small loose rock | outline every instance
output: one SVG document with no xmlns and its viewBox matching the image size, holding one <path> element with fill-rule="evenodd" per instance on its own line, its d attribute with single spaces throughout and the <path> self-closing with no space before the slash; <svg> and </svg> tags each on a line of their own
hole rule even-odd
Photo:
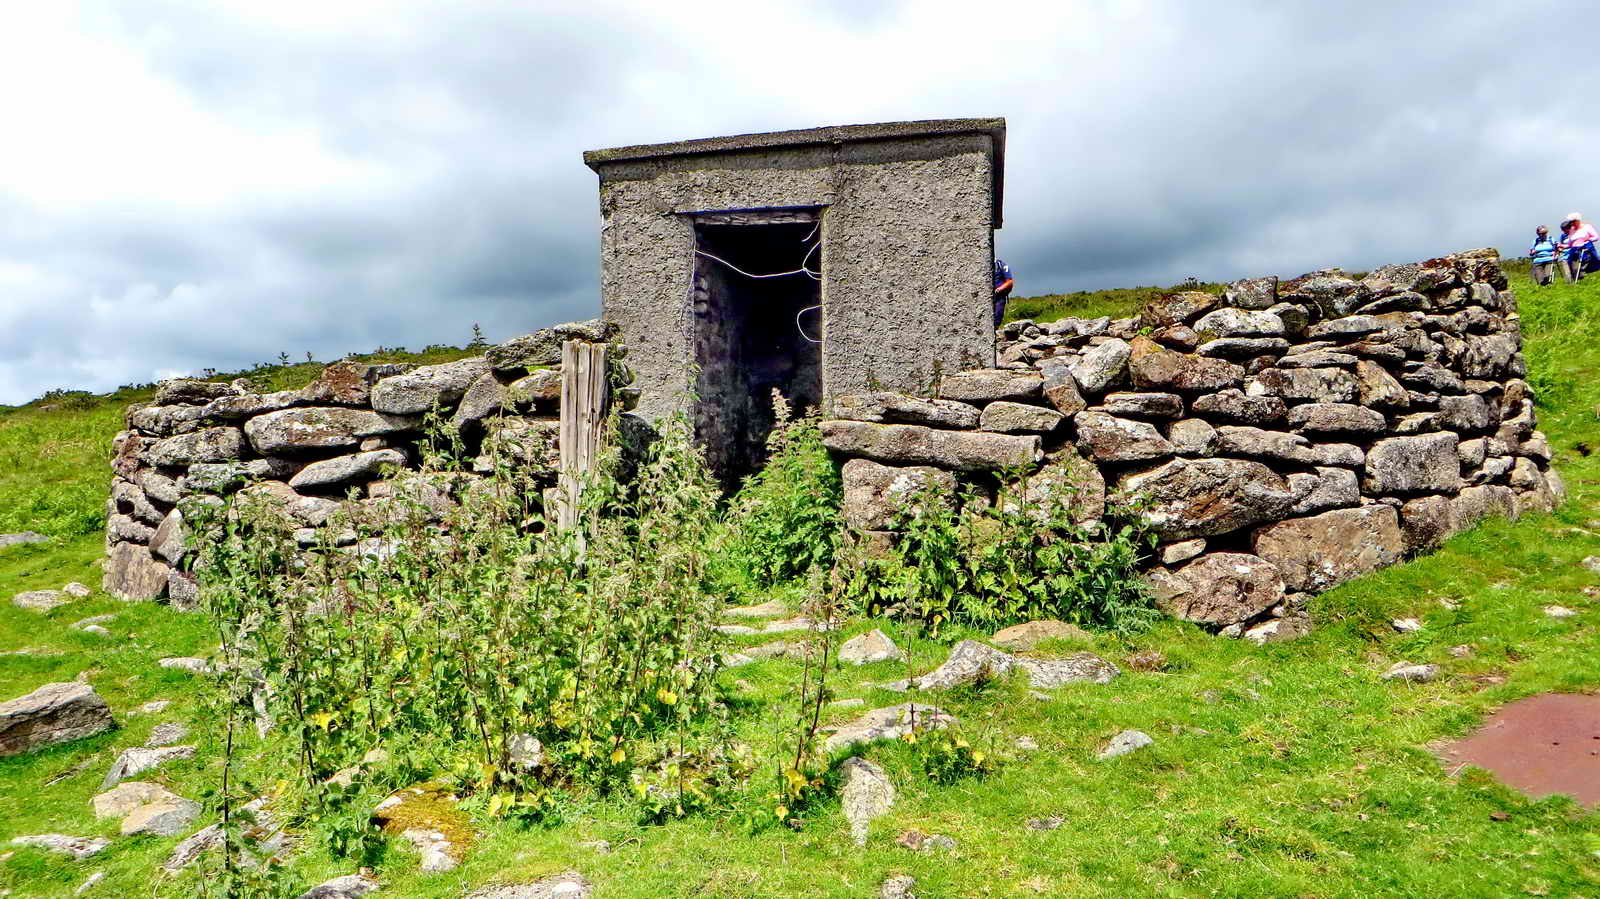
<svg viewBox="0 0 1600 899">
<path fill-rule="evenodd" d="M 78 860 L 94 856 L 106 849 L 110 844 L 109 839 L 77 837 L 59 834 L 42 834 L 14 837 L 11 841 L 12 845 L 26 846 L 68 856 Z"/>
<path fill-rule="evenodd" d="M 13 604 L 20 608 L 37 612 L 47 612 L 66 604 L 70 601 L 60 590 L 37 590 L 16 594 L 12 600 Z"/>
<path fill-rule="evenodd" d="M 153 728 L 151 733 L 145 744 L 146 748 L 157 748 L 171 746 L 183 740 L 188 734 L 188 730 L 184 725 L 173 722 L 159 724 Z"/>
<path fill-rule="evenodd" d="M 838 657 L 841 662 L 860 665 L 884 661 L 899 661 L 905 656 L 888 635 L 878 628 L 847 640 L 839 649 Z"/>
<path fill-rule="evenodd" d="M 887 878 L 879 888 L 879 899 L 916 899 L 913 889 L 915 885 L 915 879 L 909 875 L 898 875 Z"/>
<path fill-rule="evenodd" d="M 853 757 L 840 764 L 842 774 L 841 799 L 842 810 L 850 828 L 852 839 L 857 846 L 864 846 L 867 840 L 868 828 L 871 821 L 887 812 L 894 804 L 896 792 L 893 784 L 884 770 L 875 764 L 859 757 Z"/>
<path fill-rule="evenodd" d="M 371 878 L 358 874 L 332 878 L 300 894 L 296 899 L 357 899 L 379 889 L 379 884 Z"/>
<path fill-rule="evenodd" d="M 1422 630 L 1423 626 L 1421 622 L 1415 618 L 1400 618 L 1392 621 L 1392 625 L 1395 630 L 1402 633 L 1410 633 Z"/>
<path fill-rule="evenodd" d="M 1561 605 L 1550 605 L 1543 607 L 1542 611 L 1545 615 L 1552 618 L 1567 618 L 1574 617 L 1577 613 L 1575 610 Z"/>
<path fill-rule="evenodd" d="M 1432 681 L 1436 678 L 1439 670 L 1438 665 L 1428 664 L 1413 664 L 1405 662 L 1399 662 L 1386 671 L 1381 677 L 1386 680 L 1402 680 L 1419 683 Z"/>
<path fill-rule="evenodd" d="M 1125 755 L 1153 744 L 1154 740 L 1147 734 L 1138 730 L 1128 729 L 1112 737 L 1106 747 L 1097 756 L 1101 761 Z"/>
</svg>

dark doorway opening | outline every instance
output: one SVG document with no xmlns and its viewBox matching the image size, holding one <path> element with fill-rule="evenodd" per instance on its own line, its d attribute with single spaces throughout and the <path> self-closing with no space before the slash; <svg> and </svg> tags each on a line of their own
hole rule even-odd
<svg viewBox="0 0 1600 899">
<path fill-rule="evenodd" d="M 796 413 L 818 406 L 822 397 L 821 356 L 820 222 L 818 210 L 761 210 L 702 215 L 695 218 L 696 257 L 694 282 L 696 325 L 695 354 L 699 366 L 696 432 L 713 470 L 729 489 L 764 462 L 765 443 L 775 423 L 772 392 L 780 391 Z"/>
</svg>

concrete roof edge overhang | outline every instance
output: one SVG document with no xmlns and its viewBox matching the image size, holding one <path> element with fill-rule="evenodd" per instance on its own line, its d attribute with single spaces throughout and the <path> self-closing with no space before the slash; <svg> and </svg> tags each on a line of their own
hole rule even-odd
<svg viewBox="0 0 1600 899">
<path fill-rule="evenodd" d="M 993 138 L 993 227 L 1000 228 L 1002 223 L 1006 120 L 1002 117 L 990 118 L 942 119 L 824 127 L 785 131 L 714 137 L 655 144 L 637 145 L 587 151 L 583 155 L 583 162 L 603 178 L 602 167 L 609 164 L 680 157 L 704 156 L 755 150 L 766 150 L 983 133 Z"/>
</svg>

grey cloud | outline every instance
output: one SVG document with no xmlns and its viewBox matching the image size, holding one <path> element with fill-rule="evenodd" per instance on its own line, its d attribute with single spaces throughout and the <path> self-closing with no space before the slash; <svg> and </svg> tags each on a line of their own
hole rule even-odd
<svg viewBox="0 0 1600 899">
<path fill-rule="evenodd" d="M 314 174 L 268 158 L 236 161 L 257 191 L 219 202 L 183 185 L 158 184 L 138 203 L 85 208 L 24 200 L 26 173 L 0 171 L 0 402 L 20 402 L 56 385 L 104 389 L 171 371 L 231 368 L 309 350 L 324 359 L 385 345 L 465 341 L 475 320 L 493 340 L 597 311 L 599 211 L 581 150 L 607 145 L 875 119 L 997 114 L 1009 117 L 1006 227 L 996 239 L 1024 294 L 1382 264 L 1488 244 L 1519 254 L 1532 227 L 1574 207 L 1600 213 L 1592 156 L 1600 141 L 1583 93 L 1559 86 L 1558 59 L 1592 57 L 1584 29 L 1562 27 L 1563 6 L 1466 2 L 1430 10 L 1392 3 L 1158 3 L 1120 19 L 1098 6 L 1053 20 L 1001 3 L 977 10 L 953 43 L 917 46 L 905 68 L 826 95 L 810 67 L 852 65 L 863 60 L 832 60 L 826 34 L 856 37 L 889 53 L 931 12 L 916 4 L 822 3 L 806 36 L 752 4 L 714 23 L 654 18 L 604 3 L 559 11 L 466 3 L 396 7 L 389 22 L 310 29 L 272 19 L 245 21 L 213 5 L 149 0 L 105 5 L 80 26 L 108 44 L 142 49 L 152 74 L 213 120 L 244 134 L 301 136 L 340 164 Z M 107 154 L 131 139 L 183 146 L 184 134 L 107 135 Z M 794 71 L 773 83 L 751 77 L 777 60 Z"/>
</svg>

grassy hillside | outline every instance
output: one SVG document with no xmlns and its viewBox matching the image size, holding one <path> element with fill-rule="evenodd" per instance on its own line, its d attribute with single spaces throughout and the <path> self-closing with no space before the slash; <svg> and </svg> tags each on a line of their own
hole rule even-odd
<svg viewBox="0 0 1600 899">
<path fill-rule="evenodd" d="M 1577 563 L 1600 550 L 1600 461 L 1592 455 L 1600 393 L 1600 278 L 1576 287 L 1536 288 L 1514 272 L 1541 419 L 1571 493 L 1556 515 L 1484 524 L 1434 553 L 1322 595 L 1312 607 L 1319 630 L 1300 642 L 1259 648 L 1170 621 L 1130 638 L 1099 635 L 1081 645 L 1121 662 L 1136 653 L 1157 659 L 1104 686 L 1074 684 L 1040 699 L 1013 683 L 941 695 L 968 738 L 1001 761 L 994 773 L 940 785 L 925 777 L 913 747 L 884 745 L 869 754 L 893 774 L 901 795 L 864 850 L 853 849 L 836 800 L 813 811 L 799 832 L 704 815 L 661 826 L 639 824 L 637 806 L 619 798 L 576 796 L 557 825 L 526 828 L 476 812 L 477 849 L 457 872 L 423 877 L 408 851 L 391 850 L 376 863 L 384 897 L 462 896 L 469 888 L 576 868 L 597 884 L 597 896 L 868 896 L 888 874 L 912 873 L 918 896 L 1412 896 L 1600 895 L 1600 817 L 1561 798 L 1529 801 L 1474 771 L 1452 779 L 1427 750 L 1434 742 L 1460 735 L 1504 702 L 1546 690 L 1595 691 L 1600 681 L 1600 578 Z M 86 673 L 125 725 L 120 731 L 22 758 L 0 760 L 0 838 L 47 831 L 113 836 L 115 821 L 91 821 L 87 804 L 119 749 L 141 744 L 156 720 L 185 720 L 201 735 L 202 710 L 188 675 L 155 666 L 163 655 L 204 655 L 216 642 L 202 619 L 150 604 L 120 604 L 98 594 L 41 616 L 0 603 L 0 654 L 0 671 L 0 698 Z M 57 537 L 51 544 L 0 550 L 0 595 L 77 580 L 94 585 L 110 438 L 134 392 L 78 408 L 29 406 L 0 416 L 0 517 L 0 531 L 32 528 Z M 199 884 L 150 876 L 177 840 L 140 837 L 79 863 L 24 849 L 0 861 L 0 889 L 28 896 L 66 896 L 93 871 L 106 871 L 103 895 L 193 895 Z M 776 658 L 725 673 L 740 736 L 763 758 L 792 714 L 798 663 Z M 1122 314 L 1141 300 L 1131 292 L 1015 301 L 1014 317 Z M 880 663 L 836 672 L 833 690 L 875 708 L 904 699 L 871 686 L 904 675 L 901 665 Z M 217 779 L 218 747 L 202 738 L 198 759 L 164 766 L 151 778 L 196 799 Z M 312 841 L 285 871 L 286 895 L 354 867 Z M 934 643 L 877 619 L 851 622 L 845 636 L 881 626 L 925 668 L 940 661 L 959 630 Z M 1119 760 L 1095 761 L 1104 740 L 1127 727 L 1149 732 L 1156 745 Z M 1380 681 L 1379 672 L 1401 660 L 1438 663 L 1446 674 L 1429 685 Z M 956 848 L 918 853 L 895 844 L 895 835 L 908 828 L 951 836 Z M 114 613 L 109 640 L 69 629 L 71 621 Z M 160 716 L 133 716 L 127 711 L 157 697 L 176 701 Z M 1388 621 L 1418 616 L 1425 629 L 1398 635 Z M 1550 619 L 1540 609 L 1553 603 L 1579 610 L 1574 618 Z M 795 600 L 793 587 L 733 601 Z M 271 374 L 285 387 L 310 373 L 289 369 Z M 262 789 L 271 788 L 273 771 L 252 770 Z M 1030 828 L 1029 820 L 1058 818 L 1055 829 Z M 831 720 L 845 720 L 861 710 L 831 708 Z"/>
</svg>

